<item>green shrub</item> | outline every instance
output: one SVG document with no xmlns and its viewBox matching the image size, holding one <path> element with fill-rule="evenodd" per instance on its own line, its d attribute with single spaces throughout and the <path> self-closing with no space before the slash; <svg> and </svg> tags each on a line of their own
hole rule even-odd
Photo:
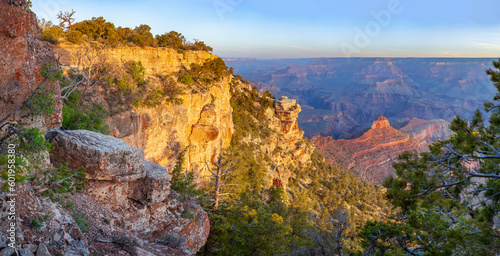
<svg viewBox="0 0 500 256">
<path fill-rule="evenodd" d="M 8 181 L 9 175 L 9 169 L 15 171 L 14 178 L 16 183 L 21 183 L 25 182 L 27 176 L 23 174 L 21 169 L 25 166 L 25 164 L 22 158 L 23 157 L 18 156 L 14 159 L 13 160 L 9 159 L 7 155 L 0 155 L 0 171 L 2 179 L 5 181 Z M 5 192 L 9 192 L 9 190 L 10 186 L 9 186 L 8 182 L 4 182 L 6 183 L 3 183 L 2 191 Z M 9 165 L 13 166 L 14 164 L 15 168 L 9 168 L 8 169 Z M 11 160 L 10 164 L 9 160 Z"/>
<path fill-rule="evenodd" d="M 54 64 L 49 62 L 50 63 L 45 63 L 42 65 L 40 73 L 47 81 L 54 83 L 58 81 L 62 81 L 64 78 L 64 76 L 62 70 Z"/>
<path fill-rule="evenodd" d="M 190 73 L 186 72 L 180 72 L 178 78 L 178 82 L 179 82 L 186 85 L 192 85 L 194 81 L 193 78 Z"/>
<path fill-rule="evenodd" d="M 32 219 L 31 223 L 31 227 L 35 228 L 33 229 L 41 230 L 44 226 L 44 224 L 42 220 L 38 219 Z"/>
<path fill-rule="evenodd" d="M 66 163 L 58 165 L 60 167 L 50 170 L 46 170 L 43 177 L 35 180 L 33 184 L 37 186 L 42 186 L 48 188 L 41 194 L 44 196 L 48 196 L 54 199 L 56 194 L 69 193 L 73 194 L 75 190 L 76 191 L 81 191 L 88 182 L 86 169 L 84 167 L 80 167 L 75 170 L 69 170 Z"/>
<path fill-rule="evenodd" d="M 143 86 L 147 84 L 148 82 L 144 77 L 145 68 L 143 66 L 141 61 L 138 62 L 134 61 L 130 61 L 125 64 L 125 68 L 126 72 L 130 75 L 137 86 Z"/>
<path fill-rule="evenodd" d="M 29 113 L 34 116 L 48 116 L 52 115 L 55 109 L 55 99 L 53 98 L 54 90 L 45 89 L 40 86 L 38 86 L 33 92 L 27 100 L 23 102 L 21 108 Z"/>
<path fill-rule="evenodd" d="M 72 215 L 76 223 L 79 227 L 82 232 L 85 233 L 89 232 L 90 221 L 89 221 L 87 216 L 86 214 L 81 212 L 78 212 Z"/>
<path fill-rule="evenodd" d="M 197 185 L 194 181 L 194 171 L 184 171 L 182 167 L 184 162 L 184 158 L 186 150 L 184 150 L 178 156 L 176 165 L 171 173 L 172 179 L 172 184 L 171 189 L 177 192 L 181 195 L 180 200 L 182 201 L 186 200 L 187 196 L 199 197 L 199 196 L 203 195 L 203 191 L 198 189 L 197 190 Z"/>
<path fill-rule="evenodd" d="M 69 130 L 76 130 L 81 129 L 93 131 L 105 134 L 110 134 L 109 127 L 106 122 L 107 117 L 109 117 L 109 113 L 104 108 L 101 104 L 90 106 L 81 106 L 79 103 L 81 95 L 80 91 L 76 90 L 76 91 L 72 93 L 66 102 L 63 108 L 63 118 L 62 129 Z"/>
</svg>

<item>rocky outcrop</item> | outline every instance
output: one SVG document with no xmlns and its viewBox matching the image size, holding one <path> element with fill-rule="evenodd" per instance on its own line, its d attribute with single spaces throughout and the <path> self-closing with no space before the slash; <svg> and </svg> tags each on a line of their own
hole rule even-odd
<svg viewBox="0 0 500 256">
<path fill-rule="evenodd" d="M 382 117 L 377 118 L 377 120 L 375 120 L 371 128 L 372 129 L 378 129 L 388 127 L 390 127 L 390 124 L 386 117 L 380 116 Z"/>
<path fill-rule="evenodd" d="M 83 130 L 73 131 L 52 130 L 47 135 L 54 147 L 51 156 L 52 163 L 67 162 L 69 167 L 76 167 L 81 165 L 87 168 L 89 183 L 86 187 L 85 192 L 94 201 L 113 211 L 112 225 L 128 230 L 145 240 L 156 241 L 168 235 L 173 235 L 185 238 L 187 249 L 193 253 L 199 250 L 206 240 L 210 229 L 208 217 L 199 205 L 189 201 L 183 202 L 179 200 L 176 192 L 170 190 L 170 177 L 165 168 L 143 160 L 143 150 L 125 144 L 122 140 L 109 136 Z"/>
<path fill-rule="evenodd" d="M 42 41 L 35 14 L 25 7 L 25 1 L 20 1 L 0 0 L 0 108 L 2 112 L 0 119 L 6 118 L 8 115 L 7 121 L 18 123 L 26 127 L 35 127 L 43 130 L 60 127 L 62 120 L 62 104 L 60 94 L 60 88 L 58 84 L 45 81 L 41 75 L 42 66 L 47 63 L 58 65 L 53 51 L 48 43 Z M 26 100 L 33 94 L 38 85 L 53 96 L 55 102 L 53 114 L 47 117 L 38 116 L 34 117 L 26 110 L 21 107 Z"/>
<path fill-rule="evenodd" d="M 51 159 L 53 164 L 58 164 L 67 162 L 70 168 L 76 169 L 81 166 L 86 168 L 90 179 L 110 181 L 114 179 L 125 180 L 142 178 L 145 176 L 144 167 L 144 156 L 143 151 L 127 144 L 121 140 L 108 136 L 103 136 L 97 133 L 85 130 L 67 131 L 54 130 L 47 133 L 45 137 L 52 142 L 54 148 L 51 152 L 52 156 Z"/>
<path fill-rule="evenodd" d="M 10 197 L 5 193 L 0 193 L 0 218 L 7 221 L 9 210 L 5 207 L 10 207 L 7 202 L 13 199 L 16 201 L 16 239 L 15 243 L 22 255 L 43 255 L 47 256 L 54 255 L 89 255 L 88 244 L 87 240 L 83 234 L 74 218 L 60 205 L 49 200 L 39 200 L 33 192 L 29 184 L 18 184 L 15 197 Z M 0 255 L 11 255 L 6 252 L 13 249 L 2 243 L 9 234 L 1 232 L 7 231 L 11 222 L 2 220 L 0 234 Z M 38 220 L 41 226 L 39 229 L 32 226 L 31 220 Z"/>
<path fill-rule="evenodd" d="M 292 174 L 291 169 L 295 168 L 302 169 L 311 161 L 311 155 L 314 148 L 306 142 L 303 136 L 304 132 L 298 127 L 297 119 L 301 109 L 300 105 L 296 103 L 296 100 L 282 97 L 274 102 L 274 113 L 268 111 L 267 116 L 271 121 L 270 127 L 274 132 L 263 146 L 263 152 L 267 152 L 273 164 L 272 169 L 269 173 L 271 183 L 276 187 L 283 187 L 286 191 L 288 181 Z"/>
<path fill-rule="evenodd" d="M 426 150 L 422 142 L 406 133 L 397 130 L 391 127 L 388 121 L 385 117 L 379 117 L 373 124 L 371 129 L 358 138 L 351 140 L 335 140 L 330 137 L 315 136 L 312 140 L 319 152 L 325 157 L 326 161 L 341 168 L 352 172 L 363 180 L 377 184 L 381 184 L 387 176 L 395 174 L 392 164 L 398 155 L 406 151 L 411 151 L 416 150 L 421 151 Z"/>
</svg>

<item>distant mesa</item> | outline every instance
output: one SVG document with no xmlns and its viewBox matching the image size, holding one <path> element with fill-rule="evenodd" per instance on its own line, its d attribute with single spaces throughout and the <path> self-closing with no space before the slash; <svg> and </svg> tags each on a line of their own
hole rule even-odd
<svg viewBox="0 0 500 256">
<path fill-rule="evenodd" d="M 376 121 L 375 120 L 372 126 L 371 129 L 377 129 L 386 127 L 390 127 L 390 124 L 386 117 L 381 116 L 379 117 L 378 117 Z"/>
</svg>

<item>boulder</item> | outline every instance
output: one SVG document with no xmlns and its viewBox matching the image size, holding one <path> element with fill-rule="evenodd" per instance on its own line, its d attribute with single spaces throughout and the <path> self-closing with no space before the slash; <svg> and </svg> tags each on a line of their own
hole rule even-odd
<svg viewBox="0 0 500 256">
<path fill-rule="evenodd" d="M 20 250 L 19 249 L 19 254 L 22 256 L 35 256 L 32 251 L 28 248 L 24 248 Z"/>
<path fill-rule="evenodd" d="M 142 150 L 129 145 L 120 139 L 90 131 L 82 130 L 69 131 L 57 130 L 52 130 L 46 133 L 46 138 L 50 140 L 53 144 L 53 149 L 51 153 L 51 160 L 54 164 L 67 162 L 70 168 L 77 168 L 81 166 L 85 167 L 88 173 L 90 179 L 103 180 L 115 180 L 118 178 L 132 177 L 129 179 L 135 179 L 144 177 L 144 154 Z"/>
<path fill-rule="evenodd" d="M 168 197 L 170 188 L 170 177 L 167 172 L 165 168 L 147 161 L 144 161 L 145 171 L 146 174 L 144 178 L 140 179 L 130 182 L 130 190 L 131 192 L 128 197 L 140 202 L 145 205 L 153 205 L 159 203 L 163 201 Z"/>
<path fill-rule="evenodd" d="M 127 182 L 99 181 L 101 180 L 91 180 L 86 187 L 85 192 L 93 198 L 93 200 L 109 208 L 114 210 L 128 207 L 128 199 L 127 195 L 129 194 L 129 183 Z"/>
</svg>

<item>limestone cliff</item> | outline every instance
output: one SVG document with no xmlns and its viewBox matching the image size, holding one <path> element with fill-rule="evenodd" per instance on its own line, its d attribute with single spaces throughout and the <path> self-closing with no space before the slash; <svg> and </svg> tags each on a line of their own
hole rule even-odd
<svg viewBox="0 0 500 256">
<path fill-rule="evenodd" d="M 150 47 L 119 47 L 117 48 L 106 48 L 102 50 L 101 58 L 110 64 L 120 66 L 130 61 L 141 61 L 146 70 L 146 74 L 151 75 L 165 73 L 175 73 L 184 68 L 189 68 L 191 63 L 201 64 L 208 59 L 212 59 L 216 56 L 204 51 L 187 51 L 183 53 L 178 53 L 176 50 L 168 48 Z M 79 65 L 79 57 L 83 54 L 82 50 L 84 50 L 81 45 L 71 45 L 61 44 L 54 49 L 55 53 L 60 57 L 59 61 L 64 65 L 69 66 Z M 80 61 L 85 62 L 85 60 Z"/>
<path fill-rule="evenodd" d="M 207 90 L 195 90 L 191 88 L 185 88 L 181 96 L 183 103 L 178 105 L 165 102 L 154 108 L 137 107 L 132 110 L 122 112 L 111 116 L 108 121 L 113 135 L 129 144 L 144 150 L 146 159 L 165 167 L 170 170 L 175 165 L 175 161 L 181 151 L 186 150 L 186 160 L 184 168 L 192 170 L 200 177 L 204 175 L 205 157 L 209 159 L 229 146 L 234 128 L 232 120 L 232 109 L 230 105 L 230 89 L 231 77 L 224 77 L 221 81 L 212 83 Z M 145 69 L 145 74 L 154 84 L 154 77 L 158 75 L 166 75 L 178 72 L 182 69 L 189 69 L 191 64 L 201 64 L 208 60 L 214 59 L 215 55 L 201 51 L 197 52 L 189 51 L 181 54 L 172 49 L 131 47 L 127 48 L 114 48 L 104 49 L 100 56 L 104 62 L 114 65 L 120 65 L 129 61 L 141 62 Z M 84 50 L 84 46 L 73 46 L 61 45 L 54 50 L 60 57 L 61 62 L 67 66 L 78 66 L 78 52 Z"/>
<path fill-rule="evenodd" d="M 182 98 L 184 103 L 180 105 L 163 104 L 155 108 L 138 108 L 132 111 L 125 112 L 111 117 L 109 121 L 113 136 L 120 138 L 131 145 L 137 146 L 145 151 L 146 158 L 170 169 L 175 165 L 175 161 L 179 153 L 183 150 L 187 150 L 185 168 L 201 175 L 203 171 L 205 157 L 209 158 L 220 153 L 221 149 L 227 148 L 230 144 L 233 131 L 232 110 L 229 101 L 231 96 L 229 90 L 229 77 L 212 86 L 206 93 L 184 94 Z"/>
</svg>

